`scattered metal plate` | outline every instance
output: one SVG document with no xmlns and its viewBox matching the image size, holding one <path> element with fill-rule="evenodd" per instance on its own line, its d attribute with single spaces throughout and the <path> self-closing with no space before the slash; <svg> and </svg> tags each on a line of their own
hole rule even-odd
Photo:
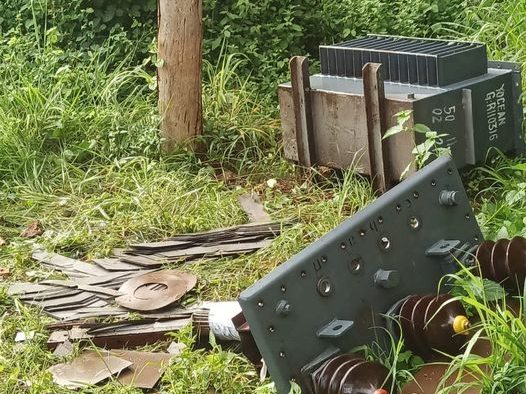
<svg viewBox="0 0 526 394">
<path fill-rule="evenodd" d="M 131 362 L 132 364 L 129 368 L 121 373 L 117 378 L 120 383 L 144 389 L 151 389 L 156 385 L 165 369 L 169 364 L 170 360 L 173 356 L 172 354 L 121 350 L 115 350 L 110 353 L 117 357 Z"/>
<path fill-rule="evenodd" d="M 119 373 L 132 365 L 132 362 L 114 356 L 106 351 L 86 351 L 77 358 L 67 363 L 58 364 L 49 368 L 48 371 L 53 375 L 53 379 L 56 384 L 70 388 L 78 388 L 99 383 Z"/>
<path fill-rule="evenodd" d="M 148 311 L 160 309 L 176 302 L 181 299 L 184 294 L 194 287 L 197 281 L 196 276 L 178 271 L 168 270 L 164 270 L 140 276 L 131 279 L 123 284 L 118 291 L 124 295 L 116 297 L 116 302 L 120 305 L 126 308 L 141 311 Z M 156 287 L 150 285 L 161 285 Z"/>
<path fill-rule="evenodd" d="M 265 211 L 262 203 L 259 198 L 256 194 L 244 194 L 238 197 L 238 201 L 243 209 L 246 213 L 250 221 L 254 223 L 259 223 L 270 222 L 271 218 L 269 214 Z"/>
</svg>

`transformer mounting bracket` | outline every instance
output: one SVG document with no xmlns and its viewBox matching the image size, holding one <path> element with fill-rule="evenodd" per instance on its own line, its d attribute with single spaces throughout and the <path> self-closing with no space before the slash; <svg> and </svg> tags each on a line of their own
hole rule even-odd
<svg viewBox="0 0 526 394">
<path fill-rule="evenodd" d="M 291 380 L 297 382 L 305 393 L 312 392 L 309 372 L 313 371 L 328 357 L 338 353 L 347 352 L 355 347 L 374 343 L 387 348 L 385 315 L 394 304 L 409 295 L 438 293 L 442 276 L 457 269 L 454 256 L 464 254 L 483 239 L 456 167 L 450 157 L 440 157 L 395 187 L 264 277 L 241 294 L 240 303 L 258 347 L 280 394 L 288 394 Z"/>
</svg>

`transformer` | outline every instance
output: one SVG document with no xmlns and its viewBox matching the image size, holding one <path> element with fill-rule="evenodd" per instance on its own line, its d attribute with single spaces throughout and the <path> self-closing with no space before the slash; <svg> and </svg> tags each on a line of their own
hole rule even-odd
<svg viewBox="0 0 526 394">
<path fill-rule="evenodd" d="M 371 128 L 366 119 L 369 103 L 364 96 L 364 67 L 369 63 L 381 64 L 380 81 L 376 87 L 380 91 L 379 115 L 383 120 L 382 133 L 397 122 L 392 116 L 403 110 L 412 110 L 412 117 L 408 125 L 423 124 L 445 137 L 438 142 L 441 147 L 450 147 L 455 164 L 460 168 L 482 163 L 499 151 L 514 156 L 524 152 L 520 65 L 516 63 L 488 61 L 485 44 L 479 43 L 374 35 L 334 45 L 320 46 L 321 73 L 310 76 L 304 87 L 308 100 L 305 111 L 310 120 L 311 162 L 341 169 L 356 164 L 361 172 L 372 176 L 368 134 Z M 301 110 L 293 96 L 292 82 L 278 86 L 286 157 L 300 162 L 299 147 L 297 112 Z M 427 137 L 416 132 L 413 138 L 395 136 L 385 140 L 383 163 L 389 179 L 398 179 L 402 171 L 413 158 L 411 151 Z"/>
</svg>

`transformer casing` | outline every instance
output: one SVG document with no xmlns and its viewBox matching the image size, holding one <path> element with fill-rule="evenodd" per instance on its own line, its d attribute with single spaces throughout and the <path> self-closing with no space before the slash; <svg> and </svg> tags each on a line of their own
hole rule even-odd
<svg viewBox="0 0 526 394">
<path fill-rule="evenodd" d="M 333 105 L 338 96 L 356 96 L 358 104 L 363 97 L 362 67 L 369 62 L 378 62 L 382 64 L 386 104 L 385 114 L 387 126 L 392 126 L 397 122 L 393 117 L 395 111 L 412 110 L 412 118 L 409 126 L 424 124 L 437 133 L 447 135 L 438 142 L 441 147 L 450 147 L 456 164 L 460 168 L 483 163 L 487 158 L 496 155 L 498 151 L 514 156 L 524 152 L 521 76 L 520 65 L 516 63 L 487 61 L 485 44 L 372 35 L 362 39 L 354 40 L 340 44 L 320 47 L 321 73 L 310 76 L 311 96 L 324 96 L 321 101 L 315 97 L 311 110 L 314 118 L 313 130 L 317 163 L 339 168 L 346 168 L 353 163 L 364 173 L 370 174 L 368 157 L 360 157 L 360 149 L 365 148 L 363 143 L 355 144 L 358 139 L 366 140 L 367 129 L 359 120 L 365 117 L 364 104 L 351 106 Z M 278 89 L 280 101 L 285 148 L 285 156 L 297 161 L 295 128 L 291 121 L 291 84 L 281 84 Z M 414 138 L 393 144 L 387 169 L 396 178 L 411 160 L 414 146 L 425 141 L 425 135 L 416 132 Z M 355 113 L 353 124 L 349 124 L 348 110 Z M 350 128 L 349 136 L 345 137 L 341 131 Z"/>
</svg>

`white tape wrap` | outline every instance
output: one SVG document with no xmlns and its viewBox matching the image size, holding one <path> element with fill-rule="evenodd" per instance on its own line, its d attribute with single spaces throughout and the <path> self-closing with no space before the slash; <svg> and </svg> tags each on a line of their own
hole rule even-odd
<svg viewBox="0 0 526 394">
<path fill-rule="evenodd" d="M 240 337 L 231 319 L 239 313 L 241 312 L 241 307 L 237 301 L 233 301 L 231 302 L 210 302 L 204 303 L 201 307 L 209 309 L 209 325 L 212 332 L 217 339 L 226 341 L 231 340 L 240 341 Z"/>
</svg>

